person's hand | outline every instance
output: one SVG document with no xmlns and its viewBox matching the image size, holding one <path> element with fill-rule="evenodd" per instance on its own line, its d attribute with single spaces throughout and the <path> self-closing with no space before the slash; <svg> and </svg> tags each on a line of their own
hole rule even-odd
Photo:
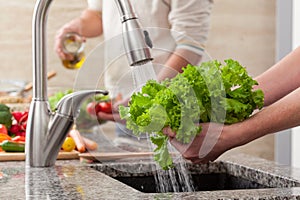
<svg viewBox="0 0 300 200">
<path fill-rule="evenodd" d="M 119 114 L 118 110 L 115 110 L 111 113 L 101 112 L 101 111 L 97 113 L 97 117 L 102 120 L 109 121 L 113 121 L 125 124 L 125 121 L 121 119 Z"/>
<path fill-rule="evenodd" d="M 54 48 L 56 52 L 60 59 L 65 60 L 71 60 L 73 59 L 73 55 L 69 54 L 65 52 L 64 52 L 62 44 L 63 37 L 68 33 L 76 33 L 80 35 L 78 25 L 78 24 L 74 22 L 77 20 L 72 21 L 72 22 L 65 25 L 57 31 L 55 38 Z M 83 41 L 85 41 L 86 40 L 83 36 Z"/>
<path fill-rule="evenodd" d="M 176 134 L 168 127 L 163 130 L 164 134 L 168 136 L 171 144 L 182 154 L 183 158 L 187 159 L 194 163 L 207 163 L 215 160 L 222 154 L 226 151 L 230 149 L 238 143 L 238 138 L 233 136 L 235 135 L 229 130 L 232 130 L 229 125 L 218 124 L 214 123 L 201 123 L 202 130 L 190 143 L 186 144 L 181 143 L 175 138 Z"/>
<path fill-rule="evenodd" d="M 63 37 L 66 33 L 73 32 L 72 28 L 71 28 L 67 26 L 63 26 L 62 28 L 58 30 L 56 34 L 55 39 L 54 47 L 55 51 L 59 57 L 60 59 L 65 60 L 72 60 L 73 58 L 73 56 L 64 52 L 62 45 L 62 41 Z"/>
<path fill-rule="evenodd" d="M 129 99 L 123 99 L 125 100 L 120 100 L 113 103 L 112 107 L 112 111 L 111 113 L 103 112 L 97 112 L 97 117 L 100 119 L 105 120 L 118 122 L 124 124 L 126 123 L 126 121 L 121 119 L 119 113 L 119 106 L 122 105 L 127 106 L 128 104 Z"/>
</svg>

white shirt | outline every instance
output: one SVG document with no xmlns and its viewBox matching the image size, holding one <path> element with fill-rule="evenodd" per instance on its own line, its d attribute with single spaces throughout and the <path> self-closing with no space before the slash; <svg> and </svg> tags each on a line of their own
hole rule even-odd
<svg viewBox="0 0 300 200">
<path fill-rule="evenodd" d="M 148 31 L 153 44 L 152 56 L 155 58 L 154 62 L 163 64 L 171 53 L 177 48 L 187 49 L 196 53 L 202 55 L 207 40 L 209 29 L 209 20 L 213 2 L 212 0 L 130 0 L 131 3 L 136 13 L 143 28 Z M 96 10 L 102 13 L 103 35 L 104 39 L 106 42 L 107 52 L 106 63 L 107 67 L 105 83 L 108 90 L 109 90 L 116 86 L 129 70 L 129 66 L 124 59 L 122 53 L 123 46 L 122 39 L 122 27 L 118 10 L 114 0 L 88 0 L 89 9 Z"/>
</svg>

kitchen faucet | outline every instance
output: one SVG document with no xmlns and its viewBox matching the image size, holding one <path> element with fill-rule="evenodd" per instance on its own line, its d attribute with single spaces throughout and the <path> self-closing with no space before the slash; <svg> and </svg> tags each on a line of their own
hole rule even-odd
<svg viewBox="0 0 300 200">
<path fill-rule="evenodd" d="M 117 6 L 119 11 L 123 30 L 122 29 L 123 35 L 123 40 L 124 46 L 128 61 L 130 66 L 142 65 L 152 60 L 149 47 L 152 48 L 152 43 L 149 34 L 146 30 L 142 30 L 138 20 L 138 18 L 129 0 L 115 0 Z"/>
<path fill-rule="evenodd" d="M 52 0 L 37 0 L 35 6 L 32 24 L 33 32 L 32 44 L 33 52 L 33 95 L 30 108 L 26 131 L 26 147 L 25 151 L 26 157 L 26 166 L 35 167 L 49 167 L 54 165 L 61 147 L 68 133 L 74 122 L 74 119 L 78 116 L 80 106 L 85 99 L 92 95 L 100 94 L 107 95 L 109 91 L 101 90 L 90 90 L 76 91 L 64 97 L 59 101 L 55 113 L 50 110 L 47 93 L 47 74 L 46 51 L 46 24 L 48 12 Z M 123 27 L 123 32 L 124 46 L 130 66 L 140 65 L 152 60 L 149 49 L 152 45 L 147 32 L 140 29 L 137 16 L 135 14 L 129 0 L 115 0 L 121 16 L 121 20 Z"/>
</svg>

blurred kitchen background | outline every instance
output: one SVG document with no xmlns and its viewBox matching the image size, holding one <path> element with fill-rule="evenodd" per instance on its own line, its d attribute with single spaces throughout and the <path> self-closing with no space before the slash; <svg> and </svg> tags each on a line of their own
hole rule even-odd
<svg viewBox="0 0 300 200">
<path fill-rule="evenodd" d="M 207 51 L 213 59 L 223 60 L 229 58 L 237 59 L 242 65 L 246 67 L 251 76 L 255 76 L 261 73 L 274 64 L 274 62 L 291 50 L 292 5 L 292 0 L 214 0 L 215 4 L 213 9 L 210 35 L 207 47 Z M 0 16 L 0 67 L 2 78 L 9 79 L 32 80 L 31 25 L 32 15 L 35 3 L 35 0 L 0 0 L 1 13 Z M 86 6 L 86 0 L 54 0 L 52 4 L 48 17 L 47 33 L 48 39 L 48 70 L 55 70 L 58 74 L 48 82 L 49 86 L 72 87 L 77 74 L 77 70 L 69 70 L 63 67 L 60 60 L 54 52 L 54 39 L 56 31 L 64 24 L 75 17 L 79 16 L 81 12 Z M 291 146 L 292 131 L 288 129 L 287 133 L 278 140 L 279 136 L 272 135 L 264 137 L 242 147 L 230 151 L 226 154 L 233 154 L 237 152 L 241 152 L 264 158 L 270 160 L 276 160 L 283 164 L 289 164 L 297 162 L 292 159 L 293 155 Z M 87 54 L 101 42 L 103 38 L 96 38 L 87 40 L 85 52 Z"/>
</svg>

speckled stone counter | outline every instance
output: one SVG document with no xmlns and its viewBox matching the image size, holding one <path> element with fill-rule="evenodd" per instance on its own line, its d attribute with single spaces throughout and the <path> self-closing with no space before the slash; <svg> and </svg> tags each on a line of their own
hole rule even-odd
<svg viewBox="0 0 300 200">
<path fill-rule="evenodd" d="M 269 186 L 274 188 L 252 189 L 243 189 L 193 192 L 163 193 L 144 193 L 137 190 L 110 177 L 115 175 L 126 174 L 135 172 L 139 176 L 143 176 L 150 172 L 151 162 L 136 160 L 127 161 L 120 163 L 115 162 L 111 163 L 103 163 L 85 164 L 81 163 L 77 160 L 63 161 L 58 161 L 54 167 L 48 168 L 26 168 L 24 162 L 0 162 L 0 200 L 13 199 L 35 199 L 39 200 L 48 199 L 101 199 L 105 200 L 114 199 L 184 199 L 300 199 L 300 169 L 279 166 L 272 162 L 244 155 L 239 155 L 232 157 L 227 157 L 206 165 L 194 165 L 188 164 L 188 170 L 198 173 L 225 172 L 240 177 L 256 181 L 261 184 Z"/>
</svg>

